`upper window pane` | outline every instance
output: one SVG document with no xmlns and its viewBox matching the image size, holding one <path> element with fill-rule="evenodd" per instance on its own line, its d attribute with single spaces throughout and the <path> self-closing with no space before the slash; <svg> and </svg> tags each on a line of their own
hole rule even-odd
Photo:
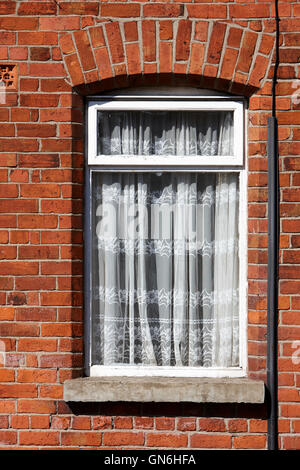
<svg viewBox="0 0 300 470">
<path fill-rule="evenodd" d="M 97 111 L 97 129 L 98 137 L 97 155 L 120 156 L 190 156 L 194 157 L 201 156 L 229 156 L 234 154 L 233 111 Z"/>
</svg>

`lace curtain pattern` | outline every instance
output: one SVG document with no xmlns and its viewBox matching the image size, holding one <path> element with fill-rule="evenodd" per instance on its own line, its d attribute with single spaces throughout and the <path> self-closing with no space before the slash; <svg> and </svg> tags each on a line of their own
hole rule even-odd
<svg viewBox="0 0 300 470">
<path fill-rule="evenodd" d="M 98 111 L 98 155 L 118 155 L 129 156 L 133 155 L 154 156 L 196 156 L 233 155 L 233 113 L 229 111 L 202 111 L 198 112 L 188 111 L 150 111 L 102 112 Z"/>
<path fill-rule="evenodd" d="M 168 172 L 158 173 L 138 173 L 130 172 L 94 173 L 92 190 L 93 208 L 92 312 L 92 352 L 93 364 L 108 365 L 133 365 L 156 366 L 225 367 L 237 366 L 239 362 L 238 227 L 238 209 L 239 193 L 237 173 L 186 173 Z M 188 120 L 185 126 L 189 127 L 188 133 L 182 124 L 183 132 L 175 136 L 175 127 L 168 131 L 173 143 L 173 152 L 181 146 L 188 148 L 188 141 L 194 121 Z M 211 126 L 210 137 L 227 135 L 229 131 L 223 129 L 224 119 Z M 129 138 L 133 149 L 142 142 L 142 132 Z M 115 126 L 111 121 L 106 129 L 106 142 L 111 141 Z M 213 145 L 206 130 L 207 147 L 217 145 L 216 154 L 225 146 L 219 141 Z M 119 144 L 119 150 L 125 146 L 120 134 L 116 139 Z M 122 126 L 126 127 L 123 120 L 118 131 L 122 135 Z"/>
</svg>

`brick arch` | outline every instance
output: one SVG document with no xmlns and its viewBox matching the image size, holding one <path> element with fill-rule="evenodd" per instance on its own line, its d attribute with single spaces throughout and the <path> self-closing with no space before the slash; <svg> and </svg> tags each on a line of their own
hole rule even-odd
<svg viewBox="0 0 300 470">
<path fill-rule="evenodd" d="M 274 43 L 274 34 L 254 31 L 246 27 L 230 22 L 182 19 L 177 21 L 149 19 L 133 21 L 109 21 L 61 36 L 60 45 L 66 69 L 72 86 L 80 89 L 81 93 L 88 94 L 108 89 L 119 88 L 132 85 L 155 84 L 187 84 L 205 88 L 212 88 L 248 96 L 260 88 L 267 76 L 272 59 Z"/>
</svg>

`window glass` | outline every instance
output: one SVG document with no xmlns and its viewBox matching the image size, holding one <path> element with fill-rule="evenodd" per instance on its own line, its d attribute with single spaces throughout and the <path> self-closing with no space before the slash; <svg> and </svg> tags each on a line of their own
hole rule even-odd
<svg viewBox="0 0 300 470">
<path fill-rule="evenodd" d="M 111 173 L 93 172 L 92 185 L 92 248 L 93 278 L 92 301 L 93 363 L 104 365 L 131 365 L 213 367 L 230 367 L 239 365 L 239 264 L 238 247 L 239 173 L 152 172 L 146 173 Z"/>
<path fill-rule="evenodd" d="M 228 156 L 233 155 L 233 111 L 97 111 L 97 124 L 98 140 L 97 151 L 98 155 L 145 155 L 168 156 Z"/>
</svg>

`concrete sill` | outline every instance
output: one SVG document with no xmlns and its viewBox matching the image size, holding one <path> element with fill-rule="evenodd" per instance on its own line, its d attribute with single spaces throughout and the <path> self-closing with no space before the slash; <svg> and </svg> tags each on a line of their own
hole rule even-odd
<svg viewBox="0 0 300 470">
<path fill-rule="evenodd" d="M 170 402 L 223 403 L 263 403 L 265 394 L 264 382 L 245 378 L 184 378 L 154 377 L 87 377 L 68 380 L 64 383 L 64 400 L 68 402 Z"/>
</svg>

